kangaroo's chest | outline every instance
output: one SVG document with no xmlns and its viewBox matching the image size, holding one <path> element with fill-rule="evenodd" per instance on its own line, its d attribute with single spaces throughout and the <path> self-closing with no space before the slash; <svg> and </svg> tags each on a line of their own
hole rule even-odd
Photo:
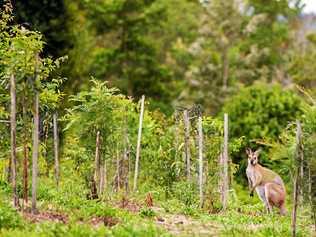
<svg viewBox="0 0 316 237">
<path fill-rule="evenodd" d="M 256 183 L 257 178 L 258 180 L 258 175 L 254 168 L 252 167 L 247 167 L 246 172 L 246 176 L 247 174 L 248 179 L 250 179 L 252 183 Z"/>
</svg>

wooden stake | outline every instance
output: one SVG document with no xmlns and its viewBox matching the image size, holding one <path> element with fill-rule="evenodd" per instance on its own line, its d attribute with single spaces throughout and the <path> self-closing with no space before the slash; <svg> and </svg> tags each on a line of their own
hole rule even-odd
<svg viewBox="0 0 316 237">
<path fill-rule="evenodd" d="M 141 107 L 139 121 L 138 137 L 137 142 L 136 158 L 135 167 L 134 183 L 133 190 L 136 191 L 137 189 L 137 182 L 139 170 L 139 161 L 141 145 L 142 126 L 143 121 L 144 107 L 145 96 L 143 95 L 141 99 Z"/>
<path fill-rule="evenodd" d="M 28 202 L 28 164 L 29 150 L 26 143 L 25 145 L 24 143 L 23 152 L 24 156 L 23 163 L 23 196 L 25 204 L 29 203 Z"/>
<path fill-rule="evenodd" d="M 304 156 L 302 151 L 303 149 L 302 145 L 302 141 L 301 140 L 301 145 L 300 149 L 301 151 L 299 155 L 300 155 L 299 157 L 300 167 L 299 180 L 300 182 L 299 187 L 300 185 L 299 191 L 300 195 L 299 200 L 301 205 L 302 204 L 303 206 L 304 200 L 304 185 L 305 187 L 304 178 Z M 302 137 L 302 134 L 301 135 Z"/>
<path fill-rule="evenodd" d="M 104 160 L 103 165 L 101 165 L 100 172 L 100 188 L 99 186 L 100 194 L 102 195 L 104 191 L 104 187 L 105 181 L 104 183 L 105 179 L 105 162 Z"/>
<path fill-rule="evenodd" d="M 298 120 L 296 123 L 297 124 L 296 141 L 296 156 L 294 162 L 295 166 L 294 181 L 293 202 L 292 219 L 291 228 L 292 226 L 292 237 L 295 237 L 296 235 L 296 227 L 297 211 L 298 201 L 299 187 L 299 183 L 298 178 L 299 180 L 300 167 L 299 163 L 301 162 L 301 134 L 302 136 L 301 124 Z"/>
<path fill-rule="evenodd" d="M 126 195 L 128 193 L 129 185 L 129 166 L 128 141 L 128 127 L 127 114 L 125 114 L 124 124 L 123 135 L 123 148 L 124 146 L 122 168 L 124 173 L 123 174 L 124 183 L 125 191 Z"/>
<path fill-rule="evenodd" d="M 32 165 L 32 213 L 37 213 L 37 186 L 38 166 L 39 146 L 39 92 L 36 88 L 35 90 L 35 94 L 34 113 L 34 123 L 33 142 L 33 146 Z"/>
<path fill-rule="evenodd" d="M 312 182 L 311 169 L 309 165 L 308 168 L 308 194 L 309 200 L 311 211 L 311 218 L 313 219 L 314 225 L 314 231 L 316 231 L 316 210 L 312 207 L 314 207 L 313 203 L 312 188 Z"/>
<path fill-rule="evenodd" d="M 119 192 L 120 188 L 120 181 L 121 183 L 120 177 L 121 179 L 120 174 L 120 170 L 121 172 L 120 165 L 120 157 L 119 148 L 117 147 L 119 147 L 117 144 L 116 155 L 116 182 L 117 188 L 116 186 L 116 191 Z"/>
<path fill-rule="evenodd" d="M 198 137 L 199 141 L 198 143 L 199 153 L 198 151 L 199 157 L 199 187 L 200 203 L 200 207 L 203 207 L 203 136 L 202 121 L 202 117 L 203 116 L 199 115 L 198 120 Z"/>
<path fill-rule="evenodd" d="M 59 145 L 58 128 L 58 122 L 57 118 L 58 116 L 56 111 L 53 115 L 53 126 L 54 144 L 54 152 L 55 170 L 55 177 L 57 190 L 59 187 L 59 177 L 60 173 L 59 164 Z"/>
<path fill-rule="evenodd" d="M 98 195 L 100 192 L 100 131 L 97 131 L 96 138 L 96 143 L 95 160 L 95 167 L 94 178 L 96 185 L 98 189 Z"/>
<path fill-rule="evenodd" d="M 175 124 L 174 139 L 175 137 L 174 141 L 175 157 L 176 163 L 177 168 L 178 166 L 178 158 L 179 154 L 178 150 L 179 146 L 179 126 L 178 115 L 178 111 L 176 111 L 175 114 Z"/>
<path fill-rule="evenodd" d="M 223 209 L 225 210 L 227 209 L 228 197 L 228 189 L 229 191 L 228 182 L 228 178 L 229 180 L 228 173 L 228 114 L 225 113 L 224 116 L 224 140 L 222 158 L 221 156 L 222 162 L 222 188 L 221 197 Z"/>
<path fill-rule="evenodd" d="M 24 94 L 22 101 L 23 107 L 22 109 L 24 125 L 23 132 L 24 133 L 23 138 L 23 181 L 23 193 L 24 203 L 27 204 L 28 202 L 28 168 L 29 152 L 28 143 L 27 132 L 28 134 L 27 123 L 26 108 L 25 99 L 26 95 Z"/>
<path fill-rule="evenodd" d="M 16 152 L 16 85 L 15 76 L 11 74 L 10 81 L 10 87 L 11 107 L 10 115 L 11 131 L 11 178 L 13 193 L 13 203 L 14 207 L 18 207 L 19 206 L 19 202 L 17 193 L 16 176 L 17 167 Z"/>
<path fill-rule="evenodd" d="M 104 174 L 104 188 L 103 191 L 105 189 L 106 191 L 107 187 L 107 162 L 108 161 L 104 160 L 104 168 L 103 166 Z"/>
<path fill-rule="evenodd" d="M 191 163 L 190 150 L 190 122 L 187 109 L 183 111 L 184 120 L 185 138 L 185 155 L 186 167 L 186 171 L 187 181 L 190 181 L 191 179 L 191 166 L 190 161 Z"/>
</svg>

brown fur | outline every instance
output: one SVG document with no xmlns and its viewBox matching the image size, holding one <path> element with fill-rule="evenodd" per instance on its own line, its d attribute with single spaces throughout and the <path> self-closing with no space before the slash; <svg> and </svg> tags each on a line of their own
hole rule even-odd
<svg viewBox="0 0 316 237">
<path fill-rule="evenodd" d="M 280 214 L 284 215 L 286 214 L 285 203 L 286 192 L 285 187 L 283 181 L 279 175 L 273 171 L 258 164 L 258 159 L 259 151 L 253 152 L 249 149 L 247 149 L 248 159 L 248 166 L 246 171 L 248 180 L 249 182 L 249 186 L 251 194 L 256 190 L 260 198 L 264 203 L 266 207 L 268 212 L 271 212 L 273 207 L 276 207 L 280 209 Z"/>
</svg>

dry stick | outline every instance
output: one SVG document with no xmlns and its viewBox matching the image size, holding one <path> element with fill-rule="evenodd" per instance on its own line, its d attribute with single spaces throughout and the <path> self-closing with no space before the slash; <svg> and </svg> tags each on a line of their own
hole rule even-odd
<svg viewBox="0 0 316 237">
<path fill-rule="evenodd" d="M 53 115 L 53 127 L 54 145 L 54 152 L 55 170 L 55 176 L 57 190 L 59 187 L 59 177 L 60 173 L 59 164 L 59 143 L 58 130 L 58 126 L 57 113 L 56 111 Z"/>
<path fill-rule="evenodd" d="M 95 167 L 94 178 L 96 185 L 97 186 L 99 190 L 97 190 L 98 194 L 100 194 L 100 131 L 97 131 L 96 139 L 96 143 L 95 160 Z"/>
<path fill-rule="evenodd" d="M 188 110 L 184 110 L 183 113 L 184 118 L 185 136 L 185 153 L 186 171 L 187 181 L 190 181 L 191 179 L 191 175 L 190 152 L 190 123 L 188 114 Z"/>
<path fill-rule="evenodd" d="M 228 183 L 228 178 L 229 180 L 228 173 L 228 114 L 225 113 L 224 116 L 224 136 L 223 153 L 221 158 L 222 160 L 222 167 L 223 171 L 222 176 L 222 190 L 221 197 L 222 201 L 223 209 L 226 210 L 228 201 L 228 188 L 229 190 Z"/>
<path fill-rule="evenodd" d="M 34 123 L 33 140 L 33 144 L 32 165 L 32 213 L 37 213 L 37 202 L 36 204 L 37 198 L 37 186 L 38 166 L 39 146 L 39 92 L 36 88 L 35 91 L 35 95 L 34 112 Z"/>
<path fill-rule="evenodd" d="M 137 144 L 136 157 L 135 168 L 134 183 L 133 190 L 136 191 L 137 187 L 137 182 L 139 170 L 139 160 L 141 145 L 142 126 L 143 120 L 144 108 L 144 104 L 145 96 L 143 95 L 141 99 L 141 108 L 139 120 L 139 124 L 138 135 Z"/>
<path fill-rule="evenodd" d="M 203 207 L 203 138 L 202 121 L 202 117 L 203 116 L 199 115 L 198 120 L 198 136 L 199 140 L 198 144 L 199 152 L 199 187 L 200 203 L 200 207 Z"/>
<path fill-rule="evenodd" d="M 10 117 L 11 125 L 11 171 L 12 177 L 11 177 L 13 193 L 13 204 L 16 208 L 19 204 L 18 195 L 17 197 L 16 177 L 17 166 L 16 153 L 16 83 L 14 75 L 11 75 L 10 80 L 10 87 L 11 107 L 11 113 Z"/>
<path fill-rule="evenodd" d="M 292 229 L 292 236 L 295 237 L 296 235 L 296 227 L 297 211 L 298 201 L 299 187 L 299 183 L 298 178 L 299 180 L 300 165 L 297 164 L 298 161 L 302 162 L 301 161 L 301 139 L 302 133 L 301 128 L 301 124 L 298 120 L 296 123 L 297 124 L 296 141 L 296 156 L 294 162 L 296 170 L 295 169 L 294 180 L 293 204 L 292 217 L 292 221 L 291 225 Z"/>
</svg>

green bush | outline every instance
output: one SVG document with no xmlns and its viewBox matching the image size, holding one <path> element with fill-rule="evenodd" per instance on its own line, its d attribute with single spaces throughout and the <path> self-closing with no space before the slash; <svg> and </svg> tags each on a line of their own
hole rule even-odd
<svg viewBox="0 0 316 237">
<path fill-rule="evenodd" d="M 184 181 L 180 181 L 182 182 L 178 182 L 173 185 L 173 191 L 174 197 L 180 201 L 187 206 L 194 206 L 198 205 L 199 201 L 198 200 L 197 189 L 196 184 L 190 182 Z"/>
<path fill-rule="evenodd" d="M 226 102 L 223 111 L 228 113 L 231 122 L 229 126 L 231 137 L 239 137 L 244 136 L 249 140 L 254 139 L 267 138 L 276 139 L 289 122 L 293 122 L 302 112 L 301 106 L 303 101 L 292 91 L 283 89 L 280 85 L 270 85 L 262 83 L 259 83 L 249 87 L 241 89 L 241 91 Z"/>
<path fill-rule="evenodd" d="M 16 210 L 11 207 L 6 203 L 5 202 L 0 200 L 0 229 L 4 229 L 19 228 L 23 226 L 22 220 L 20 216 L 17 212 Z"/>
<path fill-rule="evenodd" d="M 8 194 L 12 191 L 11 187 L 6 181 L 0 180 L 0 190 L 5 193 Z"/>
<path fill-rule="evenodd" d="M 144 207 L 146 208 L 142 208 L 140 211 L 140 216 L 143 217 L 147 217 L 151 218 L 156 216 L 156 213 L 150 208 Z"/>
<path fill-rule="evenodd" d="M 292 91 L 284 89 L 278 84 L 270 85 L 272 84 L 257 83 L 256 85 L 241 89 L 239 93 L 234 96 L 228 101 L 225 104 L 223 111 L 229 114 L 229 130 L 231 138 L 238 138 L 244 136 L 245 138 L 241 148 L 239 152 L 232 154 L 232 160 L 240 165 L 237 175 L 240 182 L 245 175 L 244 174 L 246 163 L 245 147 L 249 147 L 255 149 L 260 146 L 255 142 L 259 140 L 269 144 L 273 141 L 278 140 L 279 136 L 289 123 L 294 122 L 302 113 L 302 100 Z M 259 159 L 263 164 L 272 168 L 278 168 L 281 161 L 276 161 L 272 162 L 268 157 L 267 152 L 269 146 L 264 146 Z"/>
</svg>

